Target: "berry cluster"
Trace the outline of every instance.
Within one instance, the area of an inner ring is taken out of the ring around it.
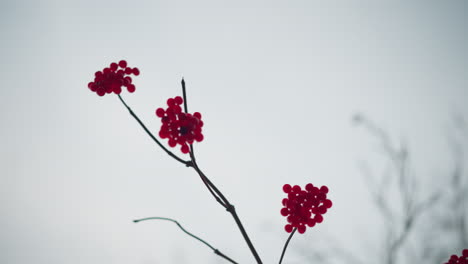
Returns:
[[[96,71],[94,81],[88,83],[88,87],[91,91],[96,92],[99,96],[103,96],[107,93],[111,93],[120,94],[122,91],[122,86],[125,86],[127,88],[128,92],[133,93],[136,89],[134,84],[132,84],[132,78],[125,75],[132,75],[138,76],[140,73],[138,68],[127,67],[127,62],[124,60],[120,60],[118,64],[114,62],[110,64],[110,66],[105,68],[101,71]]]
[[[157,116],[161,118],[162,125],[158,135],[163,139],[168,138],[168,143],[170,147],[174,147],[178,144],[182,146],[180,149],[183,154],[189,153],[189,148],[188,144],[192,144],[194,141],[201,142],[203,139],[202,130],[203,122],[201,119],[201,115],[198,111],[192,114],[182,112],[181,104],[183,103],[183,99],[179,96],[167,99],[168,108],[165,110],[162,108],[158,108],[155,112]]]
[[[313,227],[316,223],[320,223],[324,220],[322,215],[326,213],[328,209],[332,207],[332,201],[327,198],[328,189],[325,185],[319,188],[310,183],[305,186],[305,190],[302,190],[300,186],[296,185],[292,187],[288,184],[283,185],[283,191],[288,194],[288,198],[284,198],[282,201],[283,207],[280,212],[283,216],[287,217],[288,224],[285,225],[285,231],[291,234],[293,228],[297,228],[298,232],[302,234],[306,231],[306,226]]]
[[[448,261],[443,264],[468,264],[468,249],[464,249],[461,256],[452,255]]]

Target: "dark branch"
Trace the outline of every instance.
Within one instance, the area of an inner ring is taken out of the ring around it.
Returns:
[[[279,264],[281,264],[286,250],[289,243],[291,239],[295,232],[296,232],[297,228],[294,228],[294,229],[291,233],[286,242],[283,249],[279,262]]]
[[[263,264],[245,229],[243,226],[241,221],[236,212],[235,208],[228,200],[224,195],[208,178],[201,170],[198,165],[195,158],[194,149],[192,144],[190,144],[190,148],[191,166],[199,175],[201,179],[210,192],[219,204],[224,208],[231,214],[235,221],[239,229],[251,252],[256,260],[258,264]],[[184,111],[186,112],[188,111],[187,104],[187,100],[185,82],[183,78],[181,82],[184,104]]]
[[[122,103],[127,109],[129,112],[145,131],[153,140],[160,147],[170,156],[179,162],[189,167],[192,165],[190,161],[186,161],[180,158],[167,149],[165,146],[160,143],[157,139],[148,129],[138,117],[126,103],[120,95],[118,95],[118,97]]]

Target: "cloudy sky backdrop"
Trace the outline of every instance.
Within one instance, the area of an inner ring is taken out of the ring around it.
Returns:
[[[366,236],[371,242],[378,238],[382,219],[375,215],[357,165],[360,160],[378,161],[377,143],[367,132],[352,125],[351,118],[357,112],[363,113],[384,127],[397,140],[404,139],[412,149],[415,171],[428,179],[447,169],[448,153],[446,138],[453,113],[468,117],[468,54],[467,3],[462,1],[60,1],[2,1],[0,11],[0,75],[3,82],[0,109],[1,130],[0,167],[0,263],[13,263],[97,263],[225,263],[208,249],[167,222],[132,223],[133,219],[151,216],[171,216],[242,264],[254,262],[232,218],[212,198],[193,171],[177,163],[159,149],[132,118],[114,95],[99,97],[85,87],[96,71],[121,58],[140,68],[142,74],[135,79],[136,93],[122,95],[151,130],[157,133],[160,124],[153,111],[164,104],[167,98],[180,94],[180,80],[183,75],[187,84],[190,110],[203,113],[205,141],[195,146],[199,165],[232,201],[265,263],[276,263],[287,235],[283,230],[285,219],[279,214],[283,183],[328,185],[334,205],[322,224],[293,239],[286,257],[292,263],[300,260],[293,248],[296,243],[310,243],[312,237],[324,243],[319,236],[333,235],[358,255],[365,256]]]

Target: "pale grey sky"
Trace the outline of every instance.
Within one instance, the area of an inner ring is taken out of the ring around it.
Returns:
[[[86,88],[95,71],[122,58],[141,69],[141,75],[135,79],[136,93],[122,95],[148,127],[157,132],[159,124],[154,112],[167,98],[180,94],[180,80],[183,75],[187,83],[190,110],[203,113],[205,141],[195,146],[200,166],[233,202],[265,263],[276,263],[287,235],[283,230],[285,219],[279,214],[283,183],[328,185],[334,205],[322,224],[295,238],[290,246],[325,233],[339,234],[344,243],[359,250],[355,237],[363,230],[378,232],[380,224],[364,213],[371,208],[357,166],[359,160],[376,158],[375,143],[363,130],[353,127],[350,120],[354,113],[361,111],[386,128],[396,139],[405,138],[414,150],[415,167],[423,176],[444,168],[447,152],[445,137],[447,125],[453,112],[468,116],[467,97],[467,3],[463,1],[81,1],[2,1],[0,9],[1,54],[0,75],[3,82],[1,112],[0,256],[0,263],[142,263],[224,263],[207,248],[180,232],[175,225],[165,222],[132,223],[132,219],[150,216],[164,216],[178,219],[186,228],[202,237],[241,263],[254,262],[232,219],[210,196],[195,173],[175,162],[157,148],[114,96],[98,97]]]

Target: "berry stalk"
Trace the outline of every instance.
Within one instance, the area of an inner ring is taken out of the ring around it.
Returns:
[[[286,250],[289,243],[291,239],[295,232],[296,232],[297,228],[294,228],[294,229],[291,233],[286,242],[283,249],[279,262],[279,264],[281,264]]]

